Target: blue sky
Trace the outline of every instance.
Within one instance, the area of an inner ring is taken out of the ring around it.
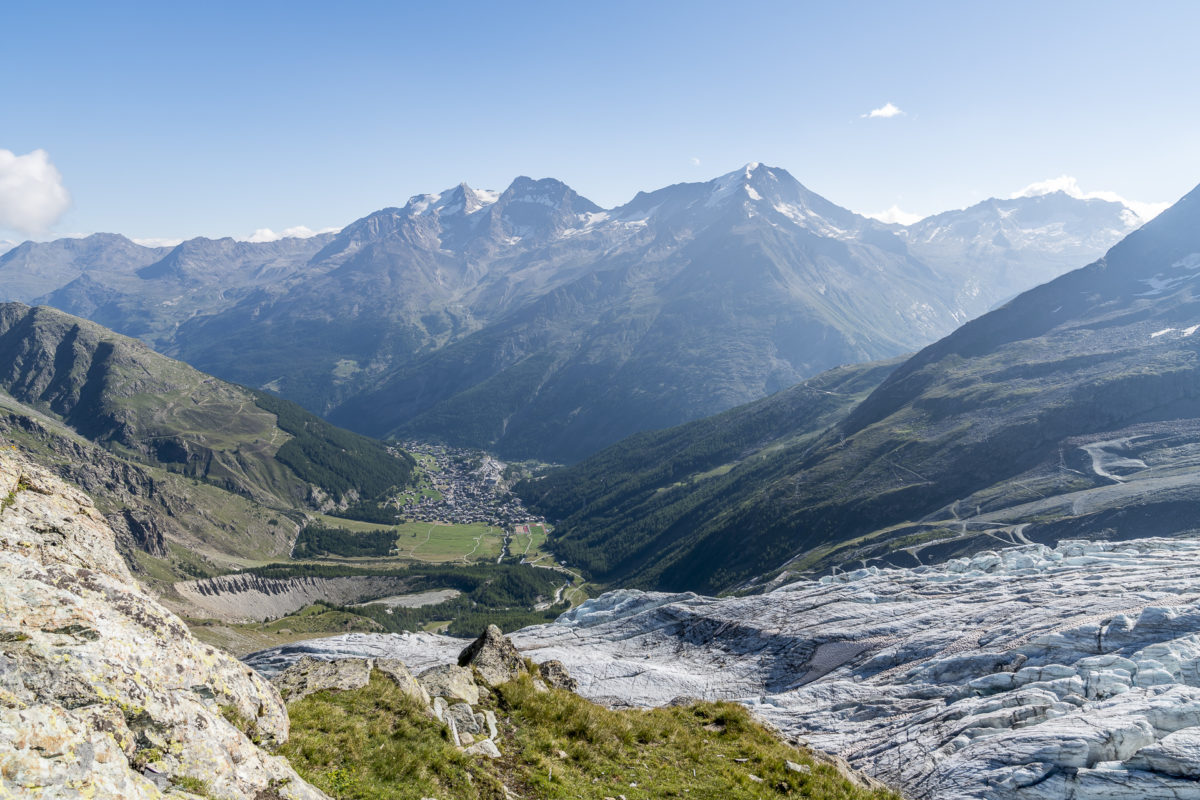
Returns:
[[[0,72],[0,240],[113,230],[137,237],[246,236],[257,228],[340,227],[368,212],[461,182],[501,190],[518,174],[558,177],[604,207],[624,202],[643,189],[714,177],[753,160],[784,167],[810,188],[855,211],[878,212],[893,206],[921,215],[962,206],[1045,179],[1070,174],[1086,190],[1109,190],[1140,201],[1173,201],[1200,182],[1200,68],[1193,43],[1200,25],[1199,3],[829,3],[783,2],[307,3],[5,3]],[[904,112],[890,117],[863,116],[890,103]],[[69,200],[47,188],[56,169]]]

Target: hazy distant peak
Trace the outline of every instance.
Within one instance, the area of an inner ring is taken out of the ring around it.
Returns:
[[[1098,191],[1084,192],[1080,187],[1076,178],[1065,174],[1058,177],[1033,183],[1012,194],[1009,199],[1036,197],[1059,193],[1078,200],[1101,200],[1120,204],[1130,210],[1143,222],[1152,219],[1172,204],[1164,202],[1157,203],[1128,200],[1114,192],[1108,191]]]
[[[532,203],[576,213],[590,213],[604,211],[601,207],[580,195],[568,185],[557,179],[552,178],[534,179],[524,176],[517,176],[497,201],[508,206],[517,203]]]

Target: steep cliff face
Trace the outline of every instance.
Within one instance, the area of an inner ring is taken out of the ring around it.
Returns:
[[[299,778],[286,761],[264,750],[288,739],[288,716],[277,692],[258,675],[230,657],[193,639],[181,621],[140,590],[117,552],[114,532],[88,498],[12,451],[0,452],[0,795],[145,798],[202,795],[259,800],[315,800],[326,796]]]

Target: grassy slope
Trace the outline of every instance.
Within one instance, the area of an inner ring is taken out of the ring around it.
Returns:
[[[270,506],[294,507],[309,502],[309,483],[336,499],[351,492],[372,497],[410,479],[414,461],[405,455],[395,457],[379,442],[336,428],[289,402],[222,381],[152,351],[145,345],[86,321],[48,308],[0,304],[0,386],[17,400],[64,423],[79,434],[123,456],[200,478]]]
[[[1180,535],[1195,532],[1200,490],[1180,482],[1198,468],[1194,433],[1200,425],[1200,360],[1192,334],[1200,312],[1194,281],[1200,242],[1200,188],[1113,248],[1104,259],[1023,294],[914,355],[817,436],[761,451],[766,457],[738,464],[723,476],[696,481],[694,476],[718,463],[688,465],[682,489],[673,489],[652,459],[657,445],[704,430],[683,426],[651,440],[632,440],[521,490],[527,501],[559,523],[555,550],[601,578],[677,590],[719,591],[764,574],[795,557],[797,567],[818,569],[867,563],[917,564],[1009,542],[1053,542],[1068,536]],[[1091,455],[1098,448],[1123,474],[1113,479]],[[723,416],[734,429],[754,404]],[[656,459],[665,467],[676,463],[685,446]],[[799,415],[797,432],[821,430]],[[723,417],[709,419],[720,442]]]
[[[339,800],[397,800],[427,796],[503,800],[503,785],[525,798],[601,798],[623,795],[631,800],[658,798],[722,798],[748,800],[776,797],[828,800],[899,800],[894,793],[858,789],[830,766],[818,763],[806,753],[784,744],[754,722],[743,707],[729,703],[705,703],[646,711],[605,709],[564,690],[537,693],[527,678],[501,686],[480,707],[493,709],[502,722],[501,759],[495,762],[463,755],[448,742],[446,731],[391,682],[376,672],[368,688],[347,692],[322,692],[290,704],[291,739],[282,751],[301,775]],[[810,768],[805,774],[786,769],[787,759]]]
[[[772,396],[716,416],[674,428],[636,435],[574,466],[554,471],[542,479],[522,482],[516,489],[530,507],[548,516],[557,525],[550,543],[553,549],[600,580],[653,585],[686,549],[698,542],[730,512],[730,504],[751,506],[759,501],[762,489],[786,454],[803,451],[885,378],[898,361],[835,369]]]

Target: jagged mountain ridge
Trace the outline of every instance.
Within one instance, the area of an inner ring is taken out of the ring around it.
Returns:
[[[1005,200],[982,222],[978,206],[912,231],[861,217],[813,193],[782,169],[753,164],[717,179],[641,193],[624,206],[603,210],[558,181],[518,178],[502,193],[461,186],[368,215],[337,233],[306,239],[255,245],[198,241],[210,255],[207,271],[175,269],[189,243],[115,278],[90,270],[42,299],[100,321],[227,379],[272,390],[367,433],[430,436],[507,453],[574,460],[637,430],[672,425],[763,396],[838,364],[889,357],[920,347],[992,304],[1061,270],[1072,241],[1092,258],[1135,223],[1120,206],[1059,196]],[[1057,236],[1050,246],[1031,236],[1033,230]]]
[[[763,458],[743,460],[708,482],[697,502],[678,503],[667,489],[690,476],[637,478],[618,492],[596,487],[596,466],[607,459],[609,477],[637,474],[638,449],[600,456],[520,488],[528,505],[559,521],[557,551],[598,577],[665,588],[724,589],[790,561],[790,569],[826,568],[862,560],[907,565],[978,549],[997,540],[1053,542],[1065,536],[1175,535],[1194,529],[1200,489],[1195,433],[1200,427],[1200,340],[1192,338],[1200,326],[1194,279],[1200,272],[1200,190],[1194,192],[1116,246],[1101,260],[1028,292],[916,354],[815,440],[768,450]]]

